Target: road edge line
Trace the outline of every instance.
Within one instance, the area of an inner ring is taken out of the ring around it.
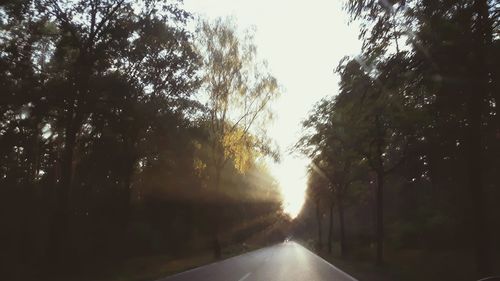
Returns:
[[[217,261],[207,264],[202,265],[186,270],[187,271],[178,272],[174,274],[162,277],[154,280],[155,281],[161,281],[169,279],[169,278],[178,276],[183,274],[186,273],[192,272],[202,268],[210,266],[227,261],[231,259],[249,254],[255,253],[268,248],[274,247],[282,243],[277,243],[275,244],[256,249],[249,252],[242,253],[242,254],[230,257]]]
[[[353,281],[360,281],[358,280],[349,274],[335,266],[320,256],[310,250],[306,247],[297,242],[293,241],[296,244],[303,248],[311,254],[318,258],[325,263],[338,271]]]
[[[248,273],[243,276],[243,277],[238,280],[238,281],[242,281],[249,277],[251,274],[251,272]]]

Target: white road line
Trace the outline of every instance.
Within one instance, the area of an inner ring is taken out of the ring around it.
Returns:
[[[357,279],[338,268],[327,261],[318,255],[314,253],[305,247],[295,242],[295,244],[300,246],[300,247],[304,249],[316,258],[317,258],[334,269],[342,274],[349,279],[353,281],[358,281]]]
[[[242,281],[249,277],[251,274],[251,272],[248,273],[238,280],[238,281]]]
[[[183,275],[201,269],[205,269],[216,265],[220,263],[224,263],[234,259],[240,258],[240,257],[252,255],[265,250],[269,250],[269,249],[274,247],[280,244],[276,244],[271,246],[265,247],[259,249],[244,253],[240,255],[231,257],[211,263],[199,266],[186,271],[181,272],[168,276],[166,276],[156,280],[154,281],[159,281],[168,280],[172,278],[174,278],[180,275]]]

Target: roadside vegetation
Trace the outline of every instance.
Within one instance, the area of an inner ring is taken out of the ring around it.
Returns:
[[[150,280],[282,241],[290,234],[325,258],[361,280],[468,280],[500,273],[500,183],[498,175],[500,164],[500,3],[492,0],[344,0],[345,10],[360,28],[359,35],[364,44],[360,54],[342,59],[334,70],[340,79],[338,92],[319,101],[302,124],[302,135],[292,150],[311,159],[306,202],[300,214],[293,221],[283,213],[280,190],[266,163],[280,160],[279,149],[266,132],[273,117],[272,105],[281,93],[280,84],[257,53],[253,31],[240,29],[235,18],[196,19],[184,9],[181,1],[131,0],[4,0],[0,5],[0,239],[0,275],[3,280],[128,280]],[[307,44],[321,44],[311,34],[297,34],[297,40],[307,40]],[[316,69],[300,69],[314,74]],[[298,67],[292,59],[289,67]]]
[[[346,57],[336,69],[340,77],[339,94],[320,101],[303,123],[304,133],[295,150],[311,158],[307,203],[296,224],[296,234],[314,242],[316,251],[328,257],[340,257],[353,263],[370,261],[382,268],[400,275],[394,280],[472,280],[476,277],[500,274],[500,245],[496,238],[500,236],[498,173],[500,149],[499,92],[498,83],[500,50],[498,4],[494,1],[372,1],[353,0],[346,3],[346,9],[354,20],[361,22],[360,38],[364,41],[362,53],[355,57]],[[314,232],[304,231],[313,227],[317,228]]]
[[[82,1],[23,0],[2,2],[0,10],[0,219],[3,230],[0,235],[0,268],[4,280],[70,280],[81,275],[93,280],[103,274],[121,277],[116,280],[132,280],[170,273],[242,252],[245,240],[262,235],[255,247],[280,238],[273,227],[286,218],[282,213],[280,192],[265,163],[264,158],[278,159],[278,154],[265,133],[265,125],[272,118],[268,108],[279,92],[278,82],[265,68],[265,63],[258,59],[250,31],[243,37],[232,19],[200,20],[195,31],[187,28],[188,24],[196,20],[176,1],[130,1],[126,0]]]

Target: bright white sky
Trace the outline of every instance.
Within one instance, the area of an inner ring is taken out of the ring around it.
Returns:
[[[256,26],[255,42],[258,48],[259,57],[268,61],[270,71],[278,80],[283,89],[281,97],[274,103],[273,108],[276,117],[268,132],[280,147],[283,156],[280,164],[270,163],[272,173],[279,182],[284,198],[284,210],[293,217],[297,215],[303,203],[306,186],[306,168],[310,160],[287,154],[289,149],[300,137],[301,121],[306,118],[313,105],[323,97],[337,93],[338,76],[333,72],[343,55],[358,55],[361,45],[357,38],[358,30],[354,25],[348,26],[347,16],[342,9],[342,0],[233,0],[184,0],[186,10],[210,18],[233,16],[241,29]]]

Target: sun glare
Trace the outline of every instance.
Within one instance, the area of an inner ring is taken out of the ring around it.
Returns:
[[[282,163],[272,164],[272,173],[277,180],[279,184],[283,198],[283,210],[293,219],[299,214],[305,201],[306,179],[305,173],[306,169],[306,160],[294,158],[286,158]]]
[[[267,132],[280,148],[283,160],[280,164],[269,163],[273,174],[280,186],[283,199],[283,210],[294,219],[299,213],[303,205],[306,187],[306,170],[307,160],[294,158],[286,154],[286,150],[294,145],[301,135],[301,122],[315,103],[323,97],[337,93],[338,76],[333,74],[334,68],[345,55],[359,54],[362,45],[357,36],[358,29],[355,25],[347,26],[348,18],[342,10],[342,1],[322,0],[309,0],[306,6],[302,1],[276,0],[257,0],[253,1],[239,0],[184,0],[187,10],[204,17],[212,18],[231,16],[235,17],[241,30],[255,26],[255,42],[258,47],[258,57],[267,60],[269,68],[282,87],[282,96],[272,104],[274,119]],[[296,54],[307,54],[300,57]]]

